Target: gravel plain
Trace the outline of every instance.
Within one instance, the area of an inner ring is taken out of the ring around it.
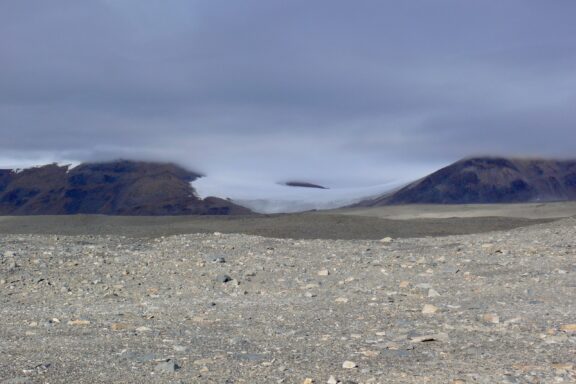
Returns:
[[[340,240],[266,237],[218,232],[163,235],[159,231],[107,234],[101,231],[58,234],[58,225],[43,233],[31,223],[49,219],[28,218],[28,231],[0,234],[0,383],[452,383],[565,383],[576,382],[576,219],[572,218],[480,233],[422,237],[378,235],[379,239]]]

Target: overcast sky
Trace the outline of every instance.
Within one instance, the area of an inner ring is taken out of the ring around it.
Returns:
[[[204,0],[1,0],[0,5],[0,166],[19,166],[54,161],[106,160],[119,157],[176,161],[218,179],[278,181],[301,178],[335,187],[374,185],[419,176],[467,155],[486,154],[574,157],[576,127],[576,0],[491,0]]]

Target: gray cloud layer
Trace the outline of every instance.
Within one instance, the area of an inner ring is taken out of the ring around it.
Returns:
[[[456,0],[361,1],[325,0],[152,0],[148,1],[126,0],[7,0],[0,2],[0,146],[2,163],[32,162],[47,159],[93,160],[120,156],[174,160],[212,174],[275,178],[302,177],[325,183],[375,183],[430,169],[463,156],[482,153],[544,156],[573,156],[576,115],[576,3],[572,0],[489,0],[476,2]]]

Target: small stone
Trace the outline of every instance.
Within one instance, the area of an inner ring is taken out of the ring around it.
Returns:
[[[232,278],[229,276],[225,274],[221,274],[216,277],[216,281],[222,283],[226,283],[232,281]]]
[[[352,369],[357,368],[357,364],[355,362],[349,361],[344,361],[342,365],[342,368],[347,369]]]
[[[340,298],[335,299],[335,302],[340,303],[346,303],[348,302],[348,298],[342,297],[338,297]]]
[[[419,336],[417,336],[410,338],[410,341],[414,343],[425,342],[439,341],[442,342],[448,342],[449,340],[448,334],[444,333],[437,333],[439,334],[434,334]]]
[[[496,324],[498,324],[500,321],[499,317],[497,314],[491,313],[487,313],[482,316],[482,320],[487,323]]]
[[[318,296],[314,293],[310,292],[307,292],[303,295],[308,298],[312,298]]]
[[[431,298],[435,297],[439,297],[440,295],[437,291],[431,288],[428,291],[428,297]]]
[[[124,323],[114,323],[111,325],[111,329],[114,331],[119,331],[129,329],[130,327],[128,324]]]
[[[329,384],[338,384],[338,382],[335,377],[331,375],[327,381],[326,383]]]
[[[399,283],[399,287],[402,288],[408,288],[410,286],[410,282],[408,281],[402,281]]]
[[[185,346],[178,345],[174,345],[173,348],[176,352],[187,352],[188,348]]]
[[[155,366],[154,370],[155,372],[166,373],[173,373],[179,368],[174,360],[170,359],[168,360],[160,363]]]
[[[212,363],[213,361],[213,360],[209,358],[205,358],[203,359],[199,359],[194,361],[193,364],[196,365],[207,365]]]
[[[562,331],[571,333],[576,332],[576,323],[572,324],[567,324],[560,326],[560,330]]]
[[[329,275],[329,271],[327,269],[323,269],[323,270],[318,271],[317,275],[320,276],[327,276]]]
[[[435,314],[438,310],[439,309],[435,306],[430,304],[425,304],[422,310],[422,314]]]
[[[390,237],[385,237],[380,240],[380,243],[387,244],[391,243],[394,240]]]
[[[314,382],[314,380],[310,378],[306,378],[302,383],[303,384],[313,384]]]
[[[137,327],[136,330],[138,332],[150,332],[151,330],[150,328],[145,326],[140,326],[142,327]]]
[[[82,326],[89,325],[91,322],[87,320],[77,319],[76,320],[72,320],[68,321],[67,325]]]

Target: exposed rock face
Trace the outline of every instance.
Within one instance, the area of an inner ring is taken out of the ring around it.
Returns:
[[[292,187],[308,188],[323,189],[329,189],[323,186],[307,182],[295,181],[289,181],[284,183],[284,185]]]
[[[360,203],[361,206],[370,206],[404,204],[452,204],[481,203],[512,203],[542,201],[563,201],[576,199],[576,161],[570,160],[545,160],[523,159],[491,158],[486,157],[466,159],[457,162],[417,181],[393,193]]]
[[[87,163],[71,169],[54,164],[28,169],[18,172],[11,170],[0,170],[0,215],[63,214],[151,215],[179,215],[194,214],[213,215],[250,213],[249,210],[222,199],[215,198],[199,199],[190,183],[201,175],[170,164],[127,161],[122,160],[108,163]]]

